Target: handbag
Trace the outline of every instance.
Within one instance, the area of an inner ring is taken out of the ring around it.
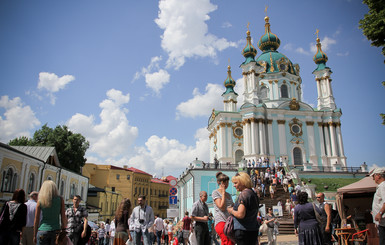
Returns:
[[[234,224],[234,219],[232,215],[231,215],[227,218],[224,228],[224,233],[230,240],[235,241],[235,237]]]
[[[263,223],[259,228],[259,232],[262,233],[266,233],[268,229],[268,227],[266,223]]]
[[[8,204],[7,201],[3,207],[0,217],[0,227],[5,227],[7,226],[6,222],[7,223],[8,220],[9,222],[9,218],[7,219],[6,211],[8,207]],[[8,212],[8,217],[9,215],[9,210]]]
[[[312,203],[314,212],[316,217],[317,222],[318,220],[319,225],[323,224],[327,221],[321,217],[321,216],[317,211],[315,207],[315,205],[316,204]]]

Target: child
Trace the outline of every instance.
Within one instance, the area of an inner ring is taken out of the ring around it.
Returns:
[[[61,230],[56,236],[56,238],[55,245],[73,245],[72,241],[68,238],[66,234],[67,234],[65,230]]]

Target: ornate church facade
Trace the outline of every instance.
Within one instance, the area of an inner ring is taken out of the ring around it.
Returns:
[[[346,165],[340,119],[342,112],[336,105],[331,84],[331,69],[325,65],[329,57],[321,50],[320,40],[317,36],[317,51],[313,59],[317,67],[313,72],[317,86],[317,108],[312,108],[309,104],[302,102],[302,80],[299,73],[300,69],[299,64],[293,64],[290,59],[278,51],[280,40],[277,35],[271,32],[269,17],[265,17],[265,32],[261,37],[257,44],[262,53],[256,58],[257,51],[251,42],[250,31],[247,31],[247,43],[242,52],[245,60],[241,65],[244,87],[242,92],[244,104],[238,109],[237,105],[238,95],[234,90],[236,83],[231,74],[230,65],[228,69],[228,75],[224,83],[225,91],[222,95],[224,110],[213,110],[208,123],[208,129],[210,133],[210,162],[237,163],[244,159],[250,162],[268,158],[270,162],[281,161],[290,166],[301,166],[305,170],[341,171]]]

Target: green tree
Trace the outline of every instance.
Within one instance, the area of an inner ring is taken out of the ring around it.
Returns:
[[[80,169],[85,163],[87,159],[84,158],[86,151],[89,147],[89,142],[80,134],[76,134],[69,130],[67,126],[58,126],[54,129],[48,127],[46,123],[41,129],[37,130],[34,134],[33,139],[29,139],[26,137],[22,137],[11,140],[8,144],[13,145],[46,146],[54,146],[58,155],[59,160],[61,165],[66,168],[75,172],[80,173]]]
[[[369,8],[369,13],[365,14],[364,18],[359,21],[360,27],[363,31],[364,35],[372,42],[371,46],[382,47],[382,53],[385,57],[385,1],[381,0],[363,0],[363,4],[364,2]]]

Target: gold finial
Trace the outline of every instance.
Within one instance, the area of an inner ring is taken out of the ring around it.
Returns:
[[[247,29],[249,32],[249,27],[250,23],[249,21],[247,25]]]
[[[267,18],[267,11],[268,7],[269,6],[265,5],[265,10],[264,11]]]
[[[319,31],[320,30],[316,29],[316,33],[315,34],[317,35],[317,39],[316,39],[318,43],[320,41],[319,36]]]
[[[228,58],[228,70],[232,69],[231,68],[230,63],[230,58]]]

